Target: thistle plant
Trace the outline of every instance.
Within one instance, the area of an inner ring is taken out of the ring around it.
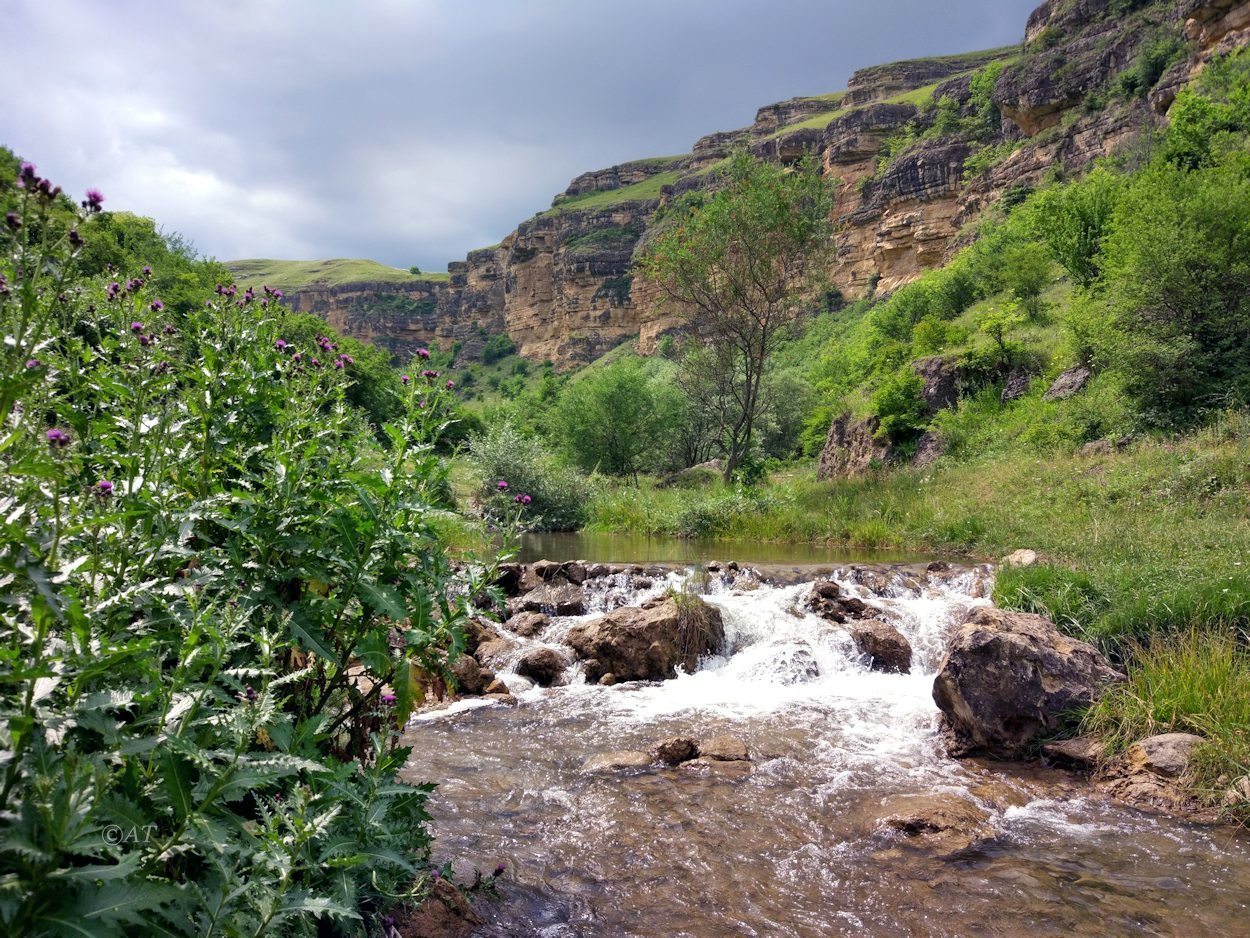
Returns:
[[[432,786],[402,784],[402,728],[423,691],[463,649],[462,625],[494,576],[493,562],[457,569],[438,539],[433,495],[446,483],[432,444],[450,417],[451,390],[433,378],[401,384],[400,417],[377,431],[345,400],[355,362],[284,338],[279,291],[222,285],[194,312],[175,313],[152,291],[147,277],[85,278],[76,264],[88,215],[102,211],[103,197],[93,190],[77,205],[25,163],[16,184],[0,186],[0,200],[11,206],[0,233],[0,625],[0,931],[25,935],[152,933],[186,935],[379,934],[384,910],[420,890],[430,851],[425,803]]]

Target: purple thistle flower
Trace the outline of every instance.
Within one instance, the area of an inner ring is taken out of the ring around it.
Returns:
[[[320,367],[321,363],[319,359],[313,358],[309,363],[314,367]]]
[[[5,216],[5,222],[8,228],[14,231],[19,230],[22,226],[22,222],[20,216],[15,212],[8,212]]]
[[[43,362],[35,358],[31,358],[25,363],[25,367],[29,370],[34,370],[43,367]]]
[[[72,249],[77,250],[83,247],[85,243],[77,229],[71,229],[68,234],[68,240]]]
[[[153,336],[144,334],[140,336],[140,342],[141,346],[146,347],[150,346],[155,341]]]
[[[418,348],[416,352],[417,357],[421,358],[423,360],[428,360],[430,357],[430,353],[428,349],[423,347],[424,348]]]
[[[279,339],[274,343],[274,347],[277,351],[282,352],[286,350],[289,344],[283,339]]]
[[[51,449],[59,449],[68,446],[71,441],[71,437],[65,431],[58,428],[53,428],[46,431],[45,437]]]
[[[82,204],[84,208],[91,212],[98,212],[102,210],[102,203],[106,200],[101,192],[97,189],[92,188],[87,190],[85,194],[85,199]]]
[[[521,497],[521,504],[527,506],[532,503],[532,497],[528,494],[523,494]]]
[[[351,356],[344,353],[339,354],[339,358],[344,364],[349,365],[354,364],[354,360]]]
[[[397,696],[393,693],[386,693],[381,695],[381,700],[383,704],[390,705],[394,704],[397,700]]]
[[[439,372],[432,370],[422,370],[422,376],[428,380],[433,380],[439,376]]]
[[[164,303],[158,299],[153,301],[150,305],[151,311],[156,312],[161,312],[164,308]]]
[[[247,685],[245,689],[245,696],[248,702],[255,702],[257,699],[257,694],[251,685]]]
[[[292,357],[292,362],[298,363],[302,361],[302,355],[297,352]]]
[[[441,871],[438,869],[434,869],[431,874],[431,879],[436,882],[441,879]]]
[[[18,178],[17,183],[19,188],[34,187],[39,180],[37,173],[35,164],[25,161],[20,163]]]
[[[111,496],[114,492],[114,487],[113,483],[107,480],[99,480],[95,487],[95,491],[98,496],[104,498]]]
[[[144,285],[144,280],[140,278],[133,278],[127,282],[126,289],[132,293],[137,293]]]
[[[508,482],[504,480],[498,480],[496,484],[498,490],[502,492],[507,490],[509,486]]]
[[[164,334],[167,336],[171,336],[175,334],[176,330],[174,326],[170,325],[166,325],[163,330]]]
[[[401,383],[406,386],[410,383],[410,376],[404,373],[401,377]]]
[[[273,292],[273,297],[276,299],[281,299],[284,295],[282,291],[275,289]]]
[[[344,368],[344,364],[342,360],[336,360],[334,363],[334,367],[339,370],[341,370]]]
[[[152,268],[146,265],[142,268],[142,272],[145,277],[150,277],[152,273]]]
[[[133,321],[130,326],[131,331],[137,333],[141,333],[144,328],[144,324],[139,321]]]
[[[506,870],[506,864],[501,863],[498,864],[493,872],[493,877],[497,878],[503,875]]]

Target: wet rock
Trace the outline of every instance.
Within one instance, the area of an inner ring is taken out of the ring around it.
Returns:
[[[483,696],[510,695],[510,691],[505,683],[496,676],[484,689]]]
[[[564,658],[554,649],[545,647],[532,650],[521,657],[516,665],[516,672],[543,687],[549,687],[560,681],[564,674],[567,664]]]
[[[499,637],[491,641],[480,644],[475,651],[474,656],[483,666],[499,667],[504,661],[517,647],[517,643],[506,638]]]
[[[871,670],[887,673],[910,673],[913,651],[908,640],[897,629],[878,619],[861,620],[847,627],[861,655],[869,656]]]
[[[428,896],[413,909],[400,911],[395,914],[395,929],[402,938],[468,938],[483,922],[458,887],[442,879],[433,882]]]
[[[569,631],[566,642],[585,663],[586,679],[594,681],[611,672],[619,681],[660,680],[674,677],[678,666],[693,672],[700,657],[717,652],[724,641],[724,628],[720,612],[695,597],[687,597],[679,601],[658,596],[639,607],[624,607],[587,622],[580,623]]]
[[[1035,550],[1028,549],[1019,549],[1004,557],[1000,562],[1002,566],[1016,567],[1031,567],[1037,565],[1039,561],[1039,557]]]
[[[562,565],[560,569],[561,574],[571,583],[577,585],[584,583],[588,576],[588,572],[586,566],[582,563],[578,561],[572,561]]]
[[[481,617],[472,617],[465,624],[466,652],[472,655],[480,645],[490,642],[499,638],[499,634],[493,622]]]
[[[835,581],[816,581],[805,599],[806,606],[815,614],[830,621],[840,623],[872,615],[872,610],[864,602],[846,594]]]
[[[699,758],[706,760],[729,762],[750,760],[749,750],[745,742],[738,738],[730,735],[720,735],[701,741],[698,745]]]
[[[974,610],[952,640],[933,686],[933,697],[963,751],[982,750],[993,756],[1017,755],[1038,737],[1055,733],[1074,710],[1090,706],[1106,686],[1124,679],[1094,647],[1066,636],[1042,616],[983,607]]]
[[[1130,746],[1125,755],[1130,771],[1145,771],[1167,778],[1178,778],[1186,773],[1195,748],[1204,742],[1203,737],[1186,733],[1167,733],[1146,738]]]
[[[598,684],[602,686],[613,686],[618,683],[616,676],[614,673],[609,672],[601,676],[598,681]]]
[[[643,576],[633,578],[632,585],[635,590],[647,590],[652,588],[654,584],[653,579]]]
[[[960,795],[946,793],[898,796],[889,800],[884,807],[891,813],[881,821],[880,829],[895,831],[905,836],[915,846],[940,856],[947,856],[964,851],[994,837],[996,832],[989,822],[990,814]]]
[[[750,762],[739,760],[719,760],[700,756],[699,758],[685,762],[679,766],[679,770],[700,776],[727,780],[731,781],[745,778],[753,774],[755,766]]]
[[[530,569],[534,575],[544,582],[549,582],[560,572],[561,564],[557,562],[546,560],[539,560],[530,565]]]
[[[497,692],[495,693],[483,693],[482,699],[492,701],[503,705],[516,706],[518,702],[515,696],[509,692]]]
[[[543,612],[560,616],[570,616],[583,615],[586,610],[585,595],[581,589],[570,584],[553,585],[547,584],[526,594],[522,599],[522,611]]]
[[[622,770],[650,768],[653,764],[653,757],[646,752],[623,750],[601,753],[591,757],[583,764],[582,771],[586,773],[618,771]]]
[[[606,577],[610,575],[614,572],[608,565],[600,563],[591,565],[587,569],[587,577],[590,579],[598,579]]]
[[[463,695],[469,696],[481,694],[485,687],[483,680],[482,668],[477,660],[470,655],[462,654],[450,668],[455,679],[457,690]]]
[[[1092,736],[1079,736],[1073,738],[1048,742],[1042,748],[1044,755],[1054,763],[1079,769],[1086,770],[1094,768],[1103,758],[1105,747],[1101,741]]]
[[[499,566],[495,584],[509,597],[517,595],[520,591],[523,568],[520,563],[504,563]]]
[[[675,737],[666,740],[657,745],[654,751],[656,759],[668,765],[672,766],[695,759],[700,755],[700,750],[696,741],[688,737]]]
[[[529,611],[531,612],[522,612],[510,618],[504,623],[504,627],[522,637],[531,638],[542,633],[550,623],[550,617],[543,613]]]
[[[778,647],[772,661],[768,666],[769,673],[765,676],[786,685],[805,683],[819,678],[821,673],[818,661],[808,645],[796,642]]]
[[[1069,398],[1085,388],[1092,376],[1092,371],[1083,365],[1068,370],[1059,375],[1044,394],[1044,400],[1060,400]]]

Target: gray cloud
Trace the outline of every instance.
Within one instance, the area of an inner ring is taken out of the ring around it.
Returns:
[[[973,50],[1018,41],[1033,0],[771,0],[636,0],[627,4],[590,0],[241,0],[143,2],[139,0],[0,0],[6,35],[0,78],[7,93],[0,139],[70,191],[101,187],[111,207],[151,215],[219,258],[369,256],[392,264],[437,269],[475,247],[496,242],[580,172],[639,157],[685,152],[699,135],[749,124],[757,107],[784,98],[839,89],[854,69],[900,58]]]

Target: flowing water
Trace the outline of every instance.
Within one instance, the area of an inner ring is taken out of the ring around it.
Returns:
[[[722,611],[726,629],[725,654],[703,661],[697,671],[663,683],[592,687],[575,674],[569,686],[543,690],[500,668],[519,705],[463,701],[419,717],[409,729],[411,777],[441,781],[432,803],[437,854],[454,859],[460,872],[507,863],[499,902],[482,906],[490,920],[482,935],[1107,935],[1250,935],[1250,845],[1227,829],[1192,827],[1111,804],[1076,779],[1054,770],[950,760],[942,753],[931,689],[947,628],[985,593],[984,571],[970,570],[944,582],[917,583],[898,577],[878,596],[842,577],[843,587],[869,602],[910,639],[917,654],[911,675],[871,672],[839,629],[796,608],[809,585],[710,584],[707,599]],[[990,835],[965,850],[938,855],[880,824],[914,799],[937,794],[964,798],[989,813]],[[754,761],[610,773],[584,773],[586,758],[606,751],[649,748],[670,735],[705,738],[726,732],[746,741]],[[623,575],[592,590],[593,612],[644,599],[682,580],[675,572],[638,594]],[[574,619],[555,619],[545,633],[522,645],[559,644]]]

